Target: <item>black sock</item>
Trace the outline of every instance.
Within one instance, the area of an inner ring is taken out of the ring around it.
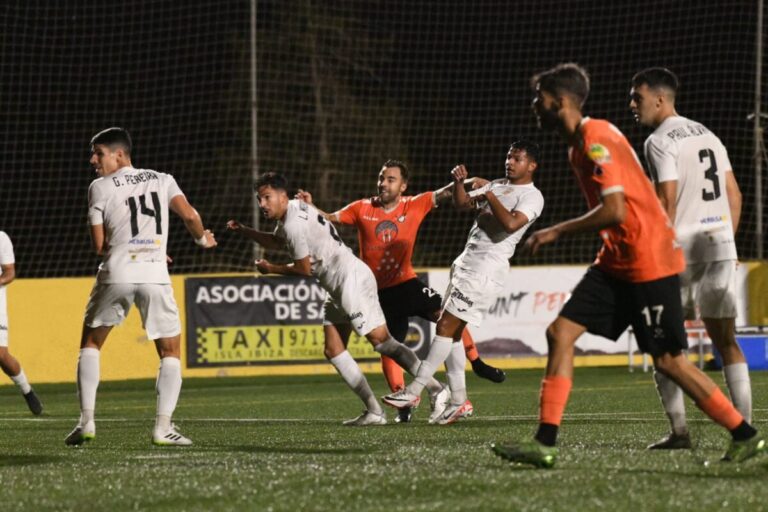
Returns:
[[[750,438],[757,434],[757,431],[749,424],[745,421],[742,421],[740,425],[730,431],[732,436],[733,440],[738,441],[742,441]]]
[[[534,437],[539,442],[547,446],[555,446],[556,443],[559,426],[552,424],[544,423],[540,423],[538,430]]]

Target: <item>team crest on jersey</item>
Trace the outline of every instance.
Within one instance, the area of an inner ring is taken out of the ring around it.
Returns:
[[[397,237],[398,231],[397,225],[391,221],[387,220],[384,220],[377,225],[375,229],[375,233],[378,240],[384,243],[389,243]]]
[[[609,163],[611,160],[611,156],[609,151],[604,145],[597,143],[590,145],[588,149],[587,154],[590,159],[596,163],[600,164]]]

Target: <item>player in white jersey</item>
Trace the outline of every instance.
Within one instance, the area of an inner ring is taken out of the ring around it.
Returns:
[[[270,273],[316,277],[328,294],[324,307],[325,355],[348,385],[364,403],[365,409],[361,415],[343,423],[348,426],[386,425],[386,417],[361,370],[346,348],[352,329],[369,340],[376,351],[393,359],[402,367],[413,374],[418,369],[419,361],[414,352],[394,339],[387,328],[384,315],[379,304],[376,280],[370,268],[357,258],[342,241],[332,224],[313,206],[300,200],[288,198],[286,179],[280,174],[269,172],[260,176],[254,185],[263,214],[269,219],[278,221],[274,233],[256,231],[234,220],[228,221],[228,228],[255,241],[267,249],[288,248],[293,264],[275,264],[265,260],[258,260],[255,265],[262,274]],[[427,384],[432,395],[433,409],[444,406],[444,400],[437,400],[444,387],[432,378]]]
[[[751,385],[745,358],[735,338],[737,256],[734,235],[738,228],[742,203],[741,194],[725,148],[717,136],[702,124],[679,115],[674,108],[679,79],[666,68],[648,68],[636,74],[632,80],[630,108],[639,124],[655,129],[645,142],[645,157],[660,200],[672,220],[687,261],[687,269],[680,276],[683,305],[688,319],[695,319],[697,308],[710,337],[722,356],[724,364],[723,371],[734,404],[747,422],[751,422]],[[671,432],[666,438],[650,445],[651,449],[690,448],[691,444],[687,427],[682,390],[658,371],[654,375],[661,399],[671,423]]]
[[[213,234],[205,229],[198,213],[189,203],[171,175],[150,170],[134,168],[131,163],[132,142],[129,133],[121,128],[108,128],[92,137],[90,162],[99,177],[90,184],[88,217],[93,250],[103,258],[86,308],[78,360],[77,377],[81,414],[77,426],[65,439],[66,445],[79,445],[95,437],[94,411],[100,370],[100,350],[112,328],[124,320],[133,303],[137,306],[148,337],[154,341],[161,361],[156,385],[157,399],[156,421],[152,438],[154,444],[165,446],[185,446],[193,443],[177,431],[171,421],[181,388],[180,335],[181,327],[167,266],[168,211],[172,211],[180,217],[197,244],[206,249],[217,246]]]
[[[31,412],[36,415],[42,414],[43,408],[41,403],[31,386],[18,360],[9,352],[8,345],[9,325],[7,311],[7,300],[6,287],[16,278],[15,261],[12,242],[6,232],[0,231],[0,367],[19,388]]]
[[[452,347],[458,342],[467,323],[479,325],[495,298],[503,291],[503,282],[516,246],[529,226],[541,215],[544,202],[543,197],[533,183],[533,174],[537,167],[538,145],[525,141],[516,141],[509,149],[505,163],[506,177],[492,182],[477,179],[473,185],[479,187],[468,193],[463,186],[468,174],[463,164],[451,170],[455,185],[453,195],[454,205],[460,209],[476,209],[477,217],[470,231],[464,251],[454,261],[451,270],[450,283],[444,295],[443,313],[437,323],[436,330],[428,355],[419,368],[416,379],[403,389],[385,396],[382,401],[396,408],[411,407],[418,403],[425,383],[453,351]],[[438,424],[449,424],[472,413],[472,407],[466,395],[465,386],[454,392],[453,385],[450,402]]]

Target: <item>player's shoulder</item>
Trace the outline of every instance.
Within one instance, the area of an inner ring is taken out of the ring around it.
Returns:
[[[0,243],[5,243],[3,244],[10,243],[10,238],[7,234],[7,233],[1,230],[0,231]]]

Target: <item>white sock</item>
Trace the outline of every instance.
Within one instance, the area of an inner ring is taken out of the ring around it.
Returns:
[[[430,381],[437,370],[444,362],[450,353],[453,342],[452,338],[437,335],[433,338],[427,358],[422,361],[419,367],[413,382],[406,387],[408,391],[419,396]]]
[[[750,377],[747,363],[737,363],[729,365],[723,367],[723,372],[732,402],[744,418],[747,423],[751,423],[752,409],[752,397]]]
[[[664,409],[669,419],[672,431],[677,434],[683,434],[688,432],[686,418],[685,407],[682,389],[672,380],[658,371],[654,371],[654,378],[659,395]]]
[[[368,411],[377,414],[382,414],[383,412],[364,375],[357,363],[347,350],[329,360],[347,384],[364,403]]]
[[[10,377],[13,382],[20,388],[22,394],[27,395],[25,394],[29,393],[32,389],[23,370],[22,368],[19,373],[15,376]]]
[[[386,341],[376,346],[374,350],[391,358],[411,375],[416,376],[421,362],[418,357],[410,348],[399,342],[390,336]],[[432,377],[428,382],[426,386],[430,393],[438,393],[442,388],[442,384]]]
[[[172,416],[177,404],[182,384],[181,367],[180,359],[173,357],[165,357],[160,360],[159,370],[156,382],[157,403],[156,422],[156,427],[166,429],[170,428]]]
[[[467,400],[465,367],[466,365],[466,355],[463,344],[460,342],[453,343],[449,354],[445,361],[447,379],[451,392],[451,404],[462,404]]]
[[[81,412],[80,424],[84,425],[89,422],[94,420],[94,415],[97,390],[99,384],[100,374],[100,350],[93,348],[84,348],[80,350],[77,371],[77,381]]]

